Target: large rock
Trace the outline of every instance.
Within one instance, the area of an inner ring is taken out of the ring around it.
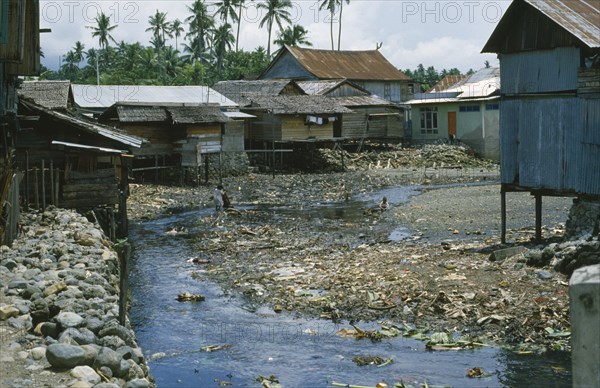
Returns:
[[[111,349],[106,347],[102,347],[99,351],[93,363],[92,367],[96,369],[105,366],[111,369],[111,370],[115,376],[120,377],[119,372],[121,372],[121,361],[123,360],[120,354],[115,351]]]
[[[0,320],[6,320],[12,317],[15,317],[19,315],[20,311],[13,305],[8,305],[0,307]]]
[[[57,343],[48,346],[46,350],[46,357],[52,366],[58,368],[72,368],[79,365],[84,365],[86,360],[86,353],[81,347],[67,344]]]
[[[70,328],[76,328],[82,325],[84,319],[79,315],[75,313],[71,312],[61,312],[57,315],[56,320],[62,330]]]
[[[91,384],[92,385],[99,383],[101,381],[101,377],[90,367],[86,365],[82,366],[78,366],[72,369],[70,373],[73,377]]]

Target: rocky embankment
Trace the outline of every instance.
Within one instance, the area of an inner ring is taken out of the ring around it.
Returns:
[[[97,226],[75,211],[51,208],[44,212],[22,214],[22,231],[12,247],[0,246],[0,362],[0,387],[60,387],[133,388],[154,386],[141,350],[137,345],[134,332],[130,328],[119,325],[119,259],[111,244]]]

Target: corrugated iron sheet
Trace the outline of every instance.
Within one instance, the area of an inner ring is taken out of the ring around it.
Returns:
[[[579,48],[573,47],[561,47],[552,50],[528,52],[522,52],[511,54],[500,54],[500,61],[502,72],[501,89],[503,94],[540,93],[560,91],[573,91],[577,89],[577,79],[580,62]]]
[[[118,102],[149,103],[161,104],[172,103],[190,104],[194,105],[212,103],[216,103],[223,107],[236,107],[237,104],[216,91],[206,86],[156,86],[134,85],[82,85],[72,84],[71,86],[75,102],[79,107],[88,109],[99,108],[107,108]]]
[[[410,80],[410,78],[400,71],[385,58],[378,50],[356,51],[339,51],[310,49],[286,46],[286,48],[299,62],[303,66],[312,74],[321,79],[337,79],[368,80],[391,81],[401,81]]]
[[[524,0],[571,33],[591,48],[596,48],[600,47],[600,3],[596,0]]]
[[[535,98],[516,100],[503,100],[501,107],[501,146],[502,182],[521,186],[532,189],[546,189],[567,192],[600,195],[600,99],[584,99],[573,97]]]

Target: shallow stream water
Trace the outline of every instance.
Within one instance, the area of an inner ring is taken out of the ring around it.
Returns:
[[[164,234],[171,227],[185,227],[191,236],[202,232],[196,220],[214,210],[206,209],[181,214],[132,226],[130,237],[134,244],[134,252],[130,266],[130,290],[132,297],[130,318],[140,344],[149,360],[149,365],[159,387],[261,387],[256,377],[275,375],[284,388],[308,388],[331,387],[333,382],[374,387],[378,382],[385,381],[390,386],[398,382],[417,385],[465,387],[515,387],[526,386],[567,387],[571,385],[570,360],[562,354],[541,356],[519,355],[494,347],[469,350],[440,352],[427,350],[423,342],[407,338],[398,337],[377,342],[340,337],[335,333],[342,328],[351,328],[348,322],[333,323],[325,320],[299,318],[285,313],[277,314],[267,307],[250,305],[242,296],[227,294],[216,284],[206,279],[192,279],[192,272],[199,272],[198,265],[185,260],[196,256],[191,239]],[[276,208],[270,210],[272,217],[291,215],[319,219],[347,220],[362,217],[365,208],[374,207],[383,195],[387,196],[392,206],[403,203],[418,192],[416,188],[397,187],[370,195],[360,196],[342,204],[317,204],[311,209]],[[354,356],[377,356],[394,359],[386,366],[357,366],[352,360]],[[177,295],[185,291],[206,296],[205,302],[181,303],[176,300]],[[409,229],[399,226],[390,233],[390,238],[399,240],[410,235]],[[466,378],[467,371],[475,367],[483,368],[487,375],[481,378]],[[213,352],[199,351],[206,345],[232,345]],[[378,322],[358,322],[360,328],[379,328]]]

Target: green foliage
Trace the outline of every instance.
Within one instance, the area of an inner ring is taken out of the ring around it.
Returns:
[[[423,64],[419,64],[416,70],[406,69],[402,71],[410,78],[421,85],[421,91],[426,91],[430,89],[442,79],[449,75],[461,75],[460,69],[454,68],[448,70],[444,69],[439,73],[433,66],[429,66],[426,70]]]

